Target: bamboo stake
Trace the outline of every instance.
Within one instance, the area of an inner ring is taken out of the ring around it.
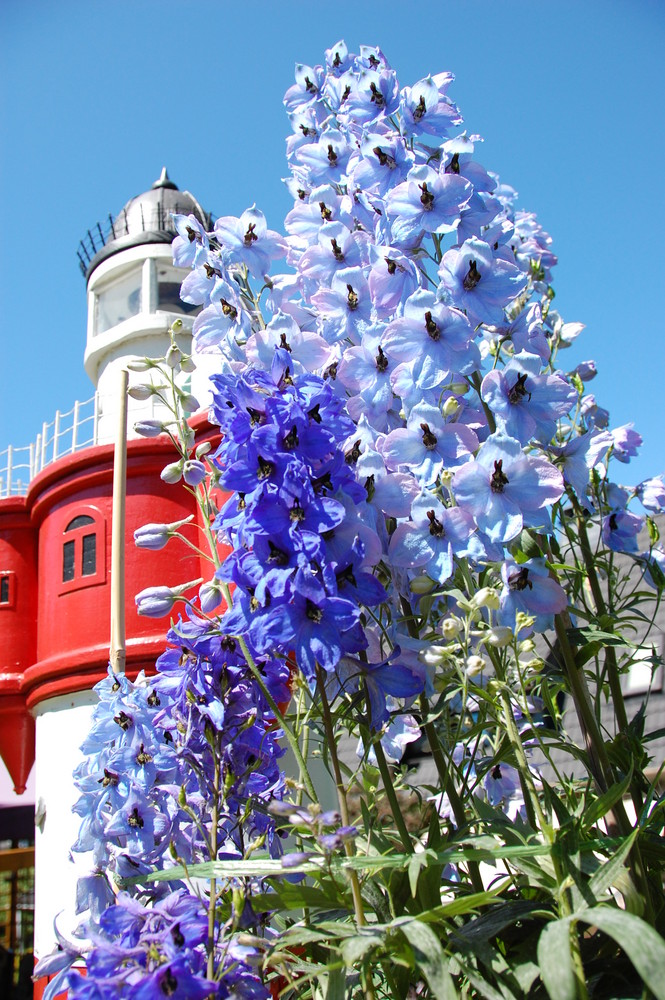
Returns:
[[[111,599],[111,616],[110,661],[112,671],[117,674],[124,673],[126,653],[125,642],[125,513],[127,450],[127,405],[128,371],[123,369],[120,373],[120,406],[114,454],[112,521]]]

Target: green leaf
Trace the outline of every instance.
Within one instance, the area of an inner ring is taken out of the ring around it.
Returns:
[[[363,930],[357,934],[344,940],[341,945],[341,952],[347,967],[351,967],[358,962],[362,962],[369,953],[383,943],[384,937],[383,932],[374,931],[368,932]]]
[[[658,1000],[665,1000],[665,942],[655,929],[640,918],[623,910],[606,906],[599,906],[576,915],[578,919],[595,926],[616,941],[625,952],[640,976]]]
[[[541,933],[538,941],[537,954],[542,980],[552,1000],[576,1000],[577,995],[576,984],[570,945],[571,918],[567,917],[560,920],[554,920],[547,924]]]
[[[421,870],[427,867],[430,862],[429,854],[434,854],[435,861],[436,859],[434,852],[425,851],[413,855],[408,866],[408,875],[412,898],[416,898],[418,880]]]
[[[632,777],[632,766],[622,781],[618,782],[610,787],[606,792],[596,798],[584,812],[583,817],[583,822],[587,828],[592,826],[608,812],[616,802],[622,798],[630,785]]]
[[[437,1000],[457,1000],[459,995],[446,966],[445,955],[439,938],[430,927],[418,920],[412,920],[399,924],[399,929],[407,939],[413,950],[416,961],[426,979],[433,997]]]
[[[588,884],[589,889],[598,901],[610,886],[616,884],[617,878],[626,872],[624,863],[639,832],[639,828],[636,828],[624,842],[611,858],[606,861],[591,877]]]

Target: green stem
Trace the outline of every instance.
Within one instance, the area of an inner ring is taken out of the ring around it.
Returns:
[[[342,822],[343,826],[351,826],[350,822],[346,792],[338,757],[334,730],[330,708],[325,688],[325,677],[320,667],[317,666],[317,685],[322,708],[322,718],[326,735],[327,747],[331,760]],[[350,870],[348,874],[354,905],[357,926],[365,926],[367,922],[365,916],[359,881],[355,870]],[[351,858],[354,854],[354,849],[351,841],[347,839],[344,843],[346,855]]]
[[[215,923],[217,893],[216,878],[212,877],[210,881],[210,896],[208,908],[207,971],[207,979],[214,980],[214,965]],[[213,791],[214,797],[211,818],[211,829],[210,852],[213,863],[217,860],[220,781],[221,775],[219,754],[214,752],[214,772]]]
[[[317,801],[317,795],[297,739],[291,730],[272,695],[266,685],[265,680],[255,663],[247,644],[242,636],[236,636],[247,665],[257,682],[276,720],[279,724],[298,764],[305,788],[312,801]],[[222,582],[222,589],[228,607],[232,607],[232,600],[228,584]]]
[[[398,802],[389,768],[380,740],[378,736],[373,745],[376,758],[385,792],[388,800],[399,836],[406,853],[414,853],[414,848]]]

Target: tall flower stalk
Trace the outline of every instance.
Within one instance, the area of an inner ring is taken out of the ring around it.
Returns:
[[[149,549],[181,543],[210,554],[210,579],[174,586],[156,585],[136,597],[141,614],[174,615],[154,678],[105,680],[77,782],[82,829],[75,851],[93,851],[94,872],[82,886],[80,939],[41,966],[58,973],[46,1000],[66,985],[71,996],[367,997],[604,997],[622,981],[664,998],[658,963],[663,963],[662,808],[651,780],[643,711],[630,719],[621,682],[650,638],[647,626],[637,642],[625,626],[662,594],[664,561],[655,520],[665,503],[662,479],[621,487],[609,475],[627,464],[642,440],[631,427],[614,428],[585,385],[596,372],[590,361],[564,371],[560,360],[582,330],[554,311],[552,240],[533,216],[516,208],[516,194],[475,158],[479,137],[461,130],[463,116],[450,95],[453,75],[441,72],[403,88],[380,49],[366,45],[354,55],[339,41],[317,66],[300,65],[284,100],[292,131],[286,144],[293,204],[281,236],[257,208],[219,219],[208,233],[194,216],[175,218],[174,262],[185,269],[181,297],[196,307],[193,359],[179,348],[177,328],[166,359],[138,362],[154,379],[134,392],[158,392],[174,419],[138,430],[170,435],[177,452],[161,479],[189,490],[203,510],[201,538],[189,520],[138,529],[136,543]],[[210,419],[220,428],[217,448],[198,447],[186,417],[198,406],[176,379],[203,352],[218,358]],[[606,730],[606,681],[616,729]],[[622,798],[629,791],[637,816],[631,821]],[[86,979],[69,967],[83,953]]]

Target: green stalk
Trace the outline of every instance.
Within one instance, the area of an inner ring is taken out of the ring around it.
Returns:
[[[331,760],[342,822],[343,826],[350,826],[348,806],[345,787],[338,757],[334,730],[330,708],[325,689],[325,677],[317,664],[317,685],[322,708],[322,718],[326,735],[327,747]],[[365,926],[367,922],[365,915],[358,877],[355,870],[349,870],[348,875],[351,887],[357,926]],[[347,856],[352,857],[355,853],[351,841],[345,840],[344,845]]]
[[[243,636],[236,636],[247,665],[257,682],[276,720],[279,724],[298,764],[305,788],[312,801],[317,801],[317,795],[297,739],[291,730],[278,706],[266,685],[265,680],[255,663]],[[222,590],[228,607],[232,607],[232,600],[228,584],[222,582]]]

